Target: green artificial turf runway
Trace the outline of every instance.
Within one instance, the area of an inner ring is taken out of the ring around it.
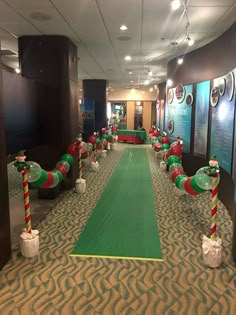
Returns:
[[[155,214],[154,201],[151,176],[146,148],[126,148],[123,153],[120,160],[97,203],[95,208],[73,250],[71,255],[82,256],[87,256],[135,259],[152,260],[161,260],[162,258],[156,218]]]

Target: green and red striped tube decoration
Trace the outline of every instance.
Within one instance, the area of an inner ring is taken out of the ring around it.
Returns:
[[[216,235],[217,217],[217,210],[218,192],[218,175],[212,177],[212,190],[211,207],[211,234],[210,236],[211,240],[215,240],[216,239]]]
[[[24,199],[25,215],[26,229],[27,233],[32,233],[31,224],[30,204],[29,196],[28,179],[28,172],[27,168],[24,168],[22,172],[23,182]]]

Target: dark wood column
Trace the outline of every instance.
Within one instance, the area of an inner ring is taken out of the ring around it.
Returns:
[[[19,49],[19,59],[22,76],[35,80],[38,84],[38,118],[40,125],[40,131],[41,143],[44,144],[42,149],[29,152],[28,157],[33,160],[38,161],[42,167],[49,170],[53,168],[59,159],[60,155],[64,153],[68,145],[73,142],[79,131],[79,103],[77,77],[77,48],[66,36],[23,36],[18,39]],[[72,174],[73,179],[77,176]]]
[[[83,96],[89,98],[93,99],[95,102],[95,129],[96,131],[100,130],[107,125],[106,112],[106,89],[107,81],[105,80],[83,80]]]
[[[5,123],[4,114],[3,93],[2,78],[2,74],[1,63],[0,66],[0,270],[11,257],[11,244],[10,221],[9,207],[8,188],[7,165],[6,149],[5,136]]]

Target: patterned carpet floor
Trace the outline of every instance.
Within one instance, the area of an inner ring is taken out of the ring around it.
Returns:
[[[195,197],[187,195],[178,196],[167,174],[159,169],[159,162],[150,146],[146,145],[151,169],[156,211],[162,250],[163,262],[150,262],[120,259],[81,258],[69,256],[75,243],[79,237],[119,159],[126,144],[116,144],[116,150],[110,151],[107,158],[100,160],[100,170],[97,174],[90,171],[86,172],[87,190],[83,195],[76,194],[73,190],[63,192],[56,204],[42,221],[38,223],[36,227],[40,232],[40,253],[38,257],[28,259],[21,256],[19,246],[14,247],[12,259],[0,272],[0,315],[60,315],[166,315],[191,315],[195,314],[208,315],[236,315],[236,268],[231,256],[232,238],[232,222],[227,211],[220,201],[218,208],[218,232],[223,242],[223,262],[220,268],[212,269],[204,265],[201,252],[201,241],[203,233],[209,235],[210,225],[210,196],[208,192]],[[16,194],[17,188],[12,194]]]

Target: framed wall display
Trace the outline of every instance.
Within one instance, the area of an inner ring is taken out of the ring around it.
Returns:
[[[219,82],[219,92],[220,96],[223,96],[225,92],[226,81],[225,78],[221,78]]]
[[[186,95],[186,100],[185,98],[186,104],[187,106],[191,106],[193,102],[193,95],[190,93]]]
[[[219,99],[219,88],[217,87],[213,87],[211,90],[210,99],[211,104],[214,108],[218,103]]]
[[[175,120],[171,119],[168,121],[168,127],[167,125],[168,130],[168,134],[172,134],[174,131],[174,121]]]
[[[231,101],[233,97],[234,93],[235,85],[234,79],[235,81],[234,74],[233,72],[229,72],[226,76],[226,94],[229,101]]]
[[[171,87],[168,91],[167,96],[168,102],[170,105],[173,101],[174,95],[173,89]]]
[[[181,84],[180,84],[176,86],[175,93],[176,97],[178,101],[178,103],[182,103],[185,97],[185,87]]]

